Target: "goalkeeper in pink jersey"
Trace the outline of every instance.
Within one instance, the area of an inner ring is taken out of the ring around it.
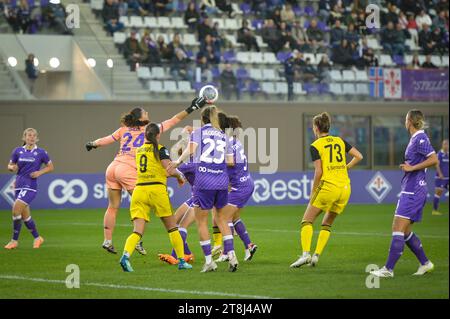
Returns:
[[[122,194],[122,190],[126,190],[131,195],[135,186],[137,176],[135,158],[135,153],[136,149],[144,144],[145,140],[145,126],[150,123],[148,112],[141,108],[135,108],[123,116],[121,120],[122,126],[110,135],[87,143],[86,148],[88,151],[120,141],[120,148],[114,159],[108,167],[105,174],[109,204],[104,217],[104,241],[102,247],[109,252],[115,254],[117,253],[112,243],[112,237],[116,221],[117,212],[120,207]],[[166,132],[185,118],[195,110],[199,109],[205,105],[205,99],[197,96],[186,110],[180,112],[171,118],[159,124],[161,133]],[[135,248],[141,254],[147,254],[140,241]]]

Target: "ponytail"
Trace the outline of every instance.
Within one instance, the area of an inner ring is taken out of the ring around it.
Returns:
[[[331,123],[331,118],[328,112],[323,112],[313,117],[313,125],[315,125],[321,133],[328,133],[330,129]]]
[[[219,112],[217,108],[218,107],[211,105],[213,106],[206,107],[203,111],[201,115],[203,123],[206,124],[210,124],[215,128],[220,130],[221,129],[219,119]]]
[[[427,128],[428,126],[425,120],[425,118],[423,114],[420,110],[416,109],[413,109],[409,111],[407,117],[410,122],[415,129],[420,130]]]
[[[158,146],[159,144],[157,140],[157,137],[160,132],[159,126],[155,123],[150,123],[146,128],[145,132],[145,136],[148,142],[150,142],[153,146],[153,151],[155,158],[159,161],[160,159]]]
[[[123,115],[121,119],[121,124],[127,127],[138,127],[147,125],[150,121],[141,121],[140,119],[142,116],[143,109],[141,108],[135,108],[128,113]]]

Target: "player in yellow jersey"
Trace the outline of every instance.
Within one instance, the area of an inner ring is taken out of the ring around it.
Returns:
[[[315,170],[312,195],[308,206],[305,212],[302,220],[301,235],[301,244],[303,253],[298,260],[291,264],[291,267],[296,268],[309,264],[313,266],[317,265],[320,256],[329,238],[332,225],[337,216],[343,212],[347,204],[350,197],[351,191],[350,181],[347,170],[356,165],[363,157],[359,151],[340,137],[329,135],[331,122],[329,113],[324,112],[313,117],[313,129],[316,139],[311,145],[310,149],[311,155]],[[315,220],[322,212],[325,212],[315,252],[312,257],[310,251],[313,233],[313,224]],[[347,153],[352,157],[351,161],[347,163]]]
[[[182,174],[176,169],[169,169],[166,175],[166,169],[171,162],[168,150],[163,146],[159,144],[160,134],[160,129],[158,125],[154,123],[150,123],[145,130],[145,136],[146,140],[145,144],[136,150],[137,183],[131,198],[130,213],[134,228],[133,232],[127,239],[125,245],[123,254],[120,260],[120,264],[125,272],[129,272],[133,271],[129,259],[135,249],[136,244],[139,242],[144,233],[146,223],[150,221],[150,211],[154,211],[155,215],[159,217],[168,231],[170,241],[179,258],[178,269],[190,269],[193,267],[184,261],[184,246],[183,241],[177,226],[175,217],[172,212],[172,209],[167,191],[167,175],[177,178],[179,184],[183,185],[185,180]]]

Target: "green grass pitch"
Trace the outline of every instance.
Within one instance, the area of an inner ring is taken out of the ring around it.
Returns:
[[[289,265],[299,256],[299,222],[305,207],[250,207],[245,210],[243,217],[252,239],[260,247],[253,260],[247,263],[241,261],[239,270],[235,273],[228,273],[225,264],[220,264],[217,273],[200,274],[203,259],[195,226],[190,229],[189,242],[196,257],[193,271],[181,271],[158,260],[156,254],[170,251],[170,244],[162,223],[154,216],[143,239],[149,253],[146,257],[136,253],[131,257],[135,273],[123,273],[118,263],[119,255],[109,254],[101,248],[103,210],[36,210],[33,214],[39,230],[46,241],[39,250],[32,250],[32,238],[27,229],[22,227],[19,249],[12,251],[0,250],[0,298],[250,298],[255,297],[290,298],[449,298],[449,233],[448,204],[441,206],[444,216],[431,216],[431,207],[427,204],[423,222],[415,226],[415,230],[421,238],[426,251],[436,267],[434,272],[422,277],[411,276],[417,269],[419,263],[407,247],[395,270],[395,278],[381,280],[379,288],[368,289],[365,284],[367,275],[365,269],[368,264],[382,265],[386,259],[389,246],[394,205],[350,205],[342,216],[335,223],[331,237],[318,266],[314,268],[290,269]],[[128,210],[122,209],[119,214],[114,240],[117,251],[121,251],[126,238],[131,231]],[[69,289],[65,286],[66,268],[70,264],[79,265],[81,288]],[[9,211],[0,211],[0,241],[2,245],[11,238],[11,219]],[[242,260],[243,246],[239,238],[235,236],[235,244],[238,256]],[[320,221],[315,224],[314,248]]]

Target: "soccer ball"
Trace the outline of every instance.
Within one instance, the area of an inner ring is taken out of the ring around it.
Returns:
[[[199,96],[205,98],[207,104],[212,104],[216,102],[218,98],[219,94],[217,89],[214,86],[210,85],[206,85],[201,88],[199,92]]]

